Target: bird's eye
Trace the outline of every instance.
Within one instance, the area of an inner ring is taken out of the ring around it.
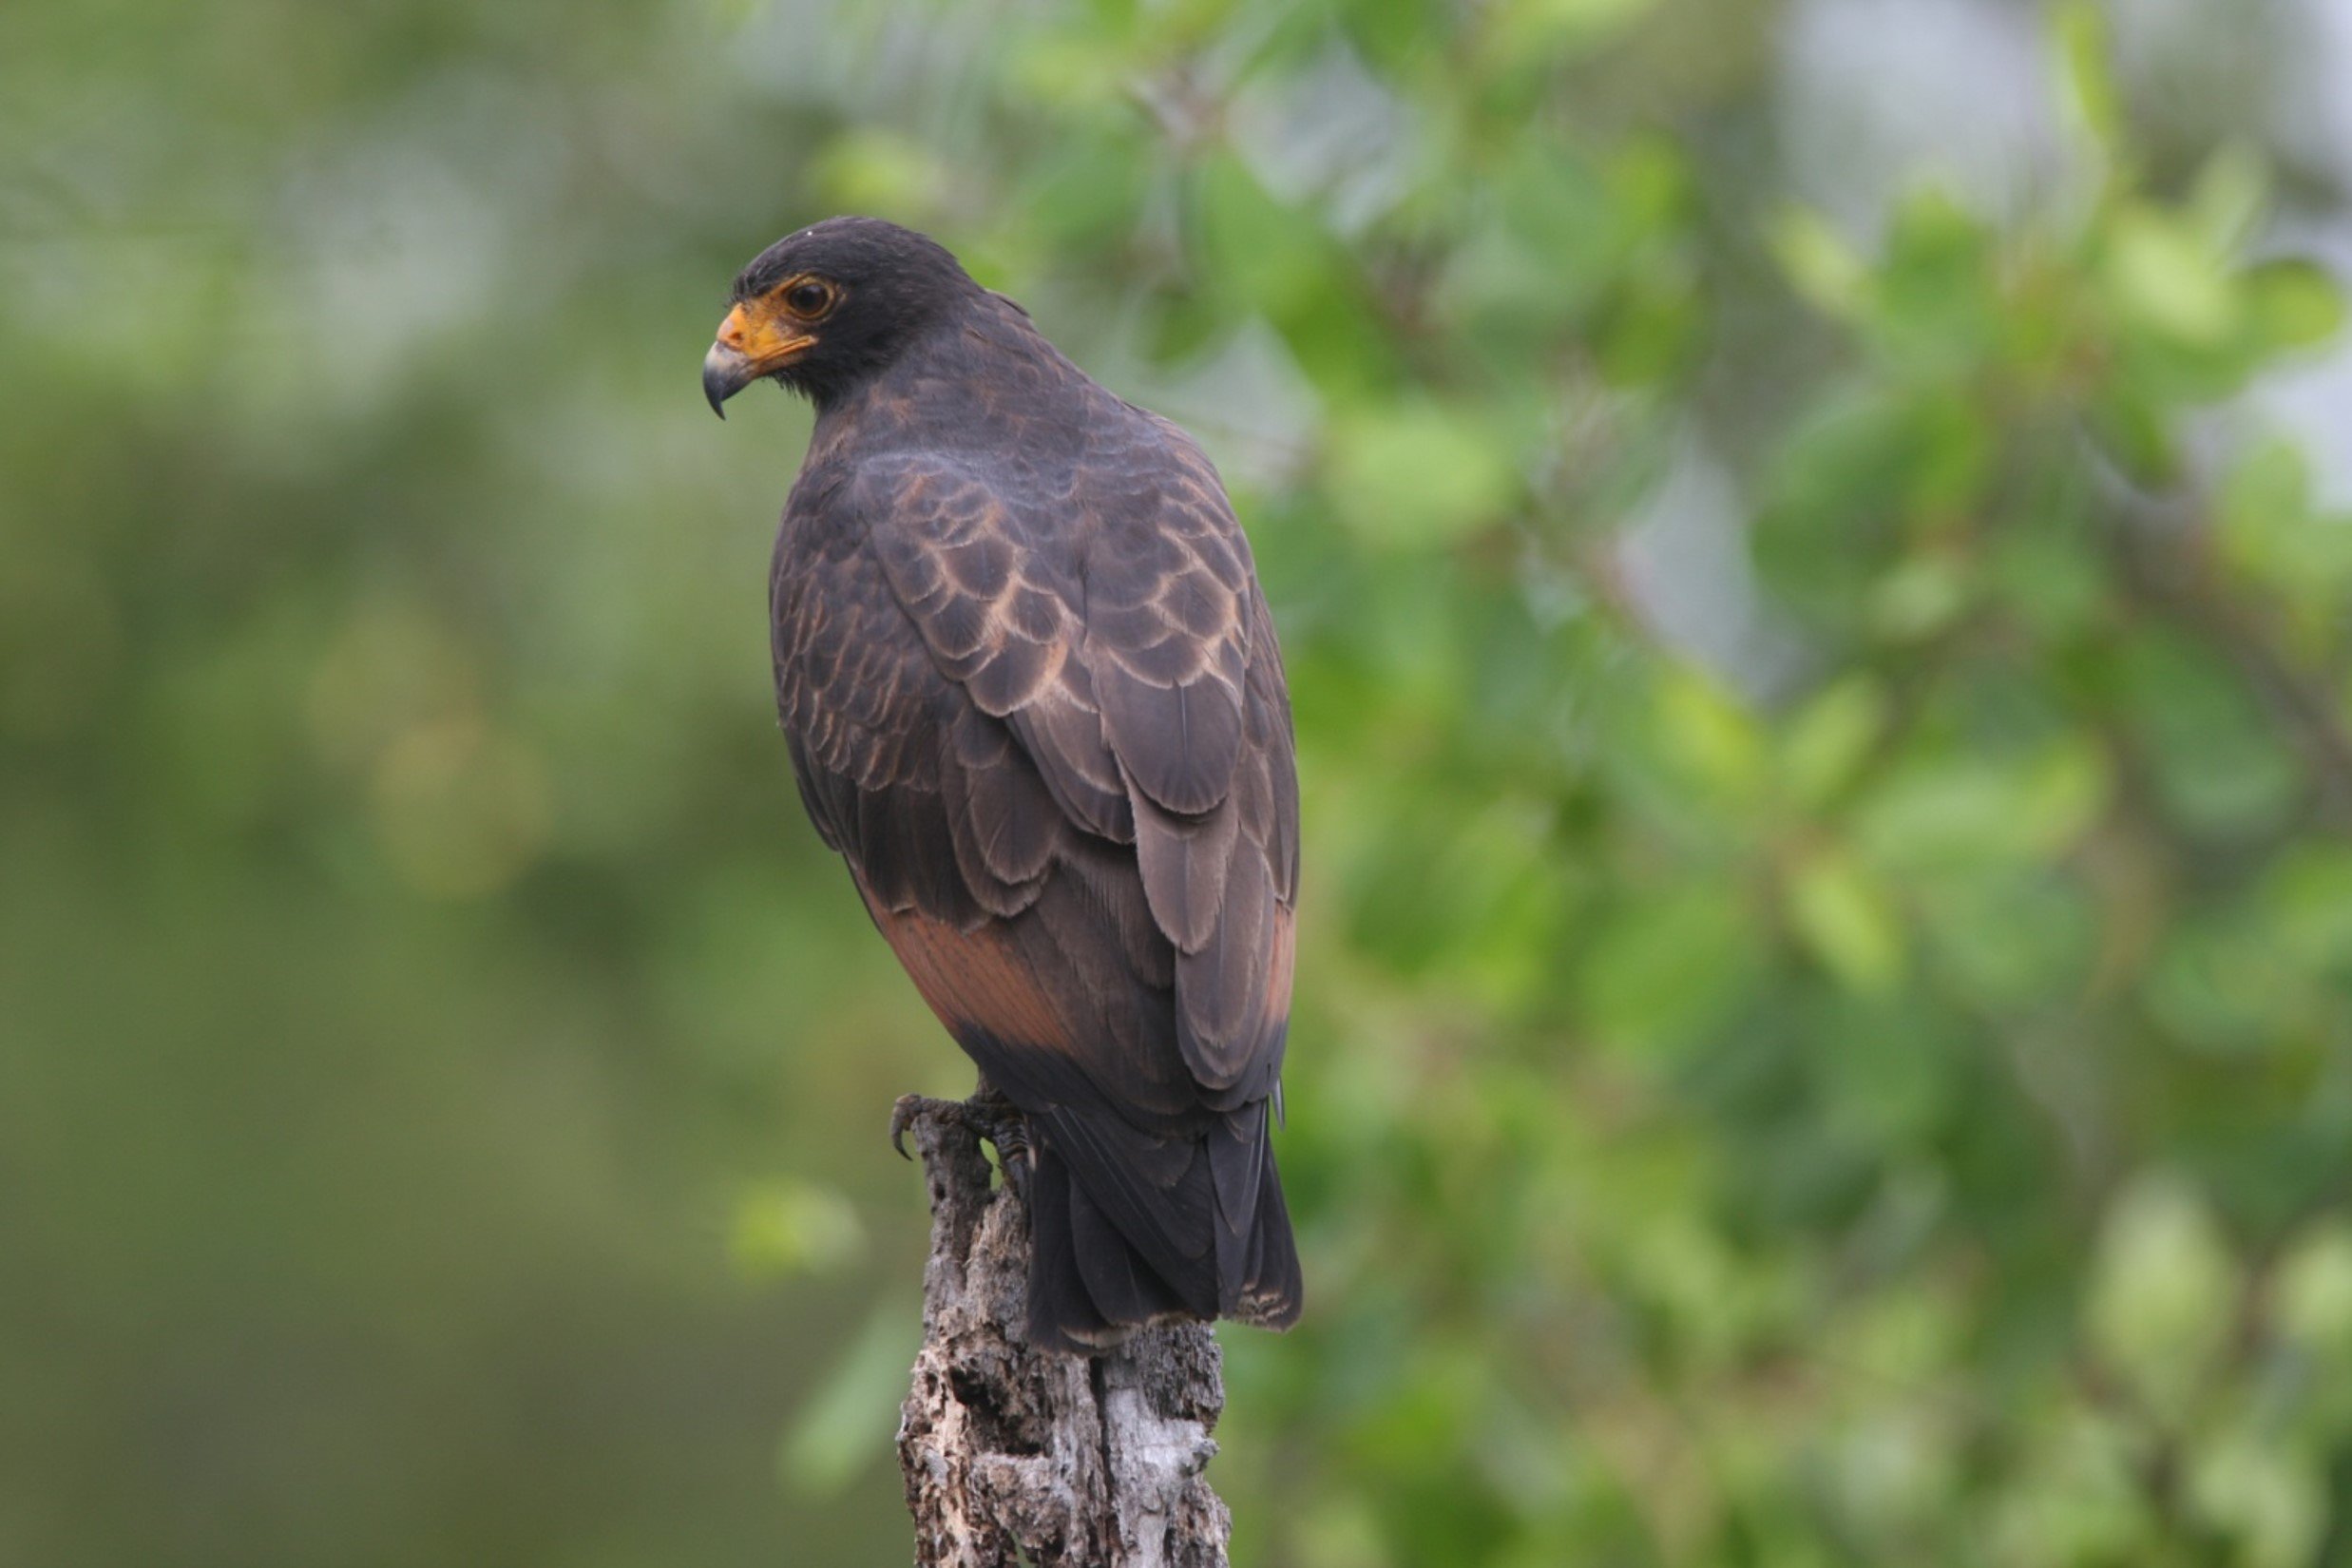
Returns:
[[[784,301],[788,309],[797,316],[804,317],[813,317],[822,314],[832,301],[832,292],[826,284],[813,281],[803,281],[793,286],[785,293]]]

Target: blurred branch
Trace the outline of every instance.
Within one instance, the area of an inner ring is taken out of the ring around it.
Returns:
[[[900,1102],[899,1124],[912,1134],[926,1171],[933,1223],[931,1252],[925,1274],[925,1341],[903,1410],[898,1444],[921,1568],[1224,1568],[1230,1515],[1201,1475],[1216,1445],[1210,1435],[1223,1407],[1221,1359],[1209,1327],[1192,1323],[1143,1329],[1113,1351],[1089,1358],[1034,1350],[1023,1336],[1028,1252],[1025,1207],[1009,1190],[995,1190],[967,1104],[908,1098]]]
[[[2352,823],[2352,739],[2330,694],[2311,680],[2279,645],[2267,618],[2259,608],[2243,603],[2220,576],[2206,546],[2213,528],[2200,510],[2182,523],[2145,504],[2128,508],[2121,526],[2109,530],[2121,580],[2139,600],[2168,613],[2225,657],[2294,741],[2310,767],[2323,817],[2338,825]]]

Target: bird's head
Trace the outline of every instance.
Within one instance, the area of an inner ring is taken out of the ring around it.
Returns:
[[[815,223],[772,245],[745,267],[733,285],[733,304],[704,359],[702,380],[707,399],[722,418],[724,402],[753,381],[768,376],[824,403],[883,370],[911,342],[979,289],[951,254],[926,236],[880,220],[844,216]]]

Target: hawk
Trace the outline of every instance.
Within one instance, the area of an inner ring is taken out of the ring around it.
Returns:
[[[1151,1321],[1225,1317],[1286,1328],[1300,1312],[1300,1268],[1271,1145],[1291,992],[1299,808],[1291,715],[1276,637],[1246,541],[1214,468],[1184,430],[1104,390],[1046,341],[1019,304],[976,283],[948,251],[923,235],[873,219],[836,217],[777,241],[741,272],[702,376],[714,411],[755,379],[772,378],[813,401],[814,431],[784,510],[771,574],[772,648],[779,715],[804,807],[926,1002],[1026,1127],[1006,1158],[1031,1221],[1027,1329],[1033,1344],[1086,1353]]]

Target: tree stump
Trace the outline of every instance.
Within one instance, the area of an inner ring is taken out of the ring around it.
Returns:
[[[924,1343],[902,1412],[898,1445],[920,1568],[1223,1568],[1231,1516],[1203,1478],[1223,1402],[1220,1351],[1207,1324],[1189,1323],[1142,1329],[1115,1349],[1089,1357],[1030,1349],[1023,1338],[1028,1245],[1026,1207],[1009,1188],[993,1188],[976,1105],[908,1097],[900,1101],[894,1127],[911,1134],[926,1173],[932,1218],[931,1248],[925,1276]]]

